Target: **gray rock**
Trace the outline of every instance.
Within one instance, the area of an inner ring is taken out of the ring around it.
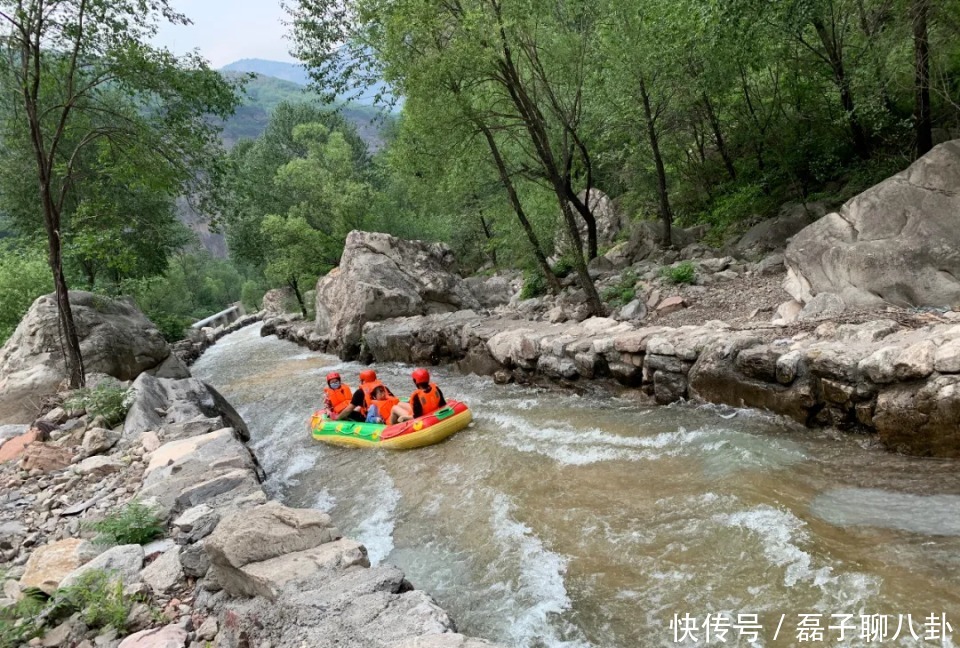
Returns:
[[[124,585],[131,585],[140,581],[140,571],[143,565],[144,557],[143,548],[139,545],[121,545],[107,550],[89,562],[69,573],[60,583],[60,587],[66,587],[77,583],[81,576],[91,571],[98,570],[113,573],[120,578]]]
[[[805,321],[836,317],[842,314],[846,309],[846,305],[841,297],[832,293],[821,293],[809,300],[797,316],[797,320]]]
[[[734,247],[738,256],[750,258],[758,258],[768,252],[784,249],[791,237],[813,223],[827,212],[827,204],[822,202],[804,204],[790,203],[783,206],[777,216],[761,222],[750,229],[738,240]]]
[[[330,341],[330,351],[352,358],[359,353],[362,330],[365,323],[401,316],[410,316],[479,308],[480,304],[456,272],[456,261],[451,250],[442,244],[419,241],[405,241],[386,234],[354,231],[348,235],[339,267],[320,279],[317,285],[316,310],[316,328],[318,333]]]
[[[94,455],[106,452],[112,448],[120,438],[121,432],[112,430],[113,429],[93,428],[86,432],[83,438],[82,445],[84,452],[88,455]]]
[[[201,543],[185,546],[179,554],[179,558],[184,574],[189,577],[198,578],[203,578],[208,572],[210,565],[210,559]]]
[[[785,267],[784,265],[785,261],[784,253],[774,253],[764,258],[756,264],[755,269],[756,272],[761,275],[772,275],[784,271]]]
[[[642,320],[646,318],[648,312],[647,307],[642,299],[635,299],[622,307],[617,314],[617,319],[624,320]]]
[[[185,510],[172,524],[179,531],[176,541],[180,544],[189,544],[194,543],[204,538],[212,532],[220,520],[219,512],[204,504]]]
[[[141,578],[157,595],[170,591],[183,579],[184,571],[181,565],[179,545],[162,554],[145,568],[141,571]]]
[[[88,475],[96,477],[103,477],[123,470],[126,466],[123,462],[109,456],[98,455],[87,458],[82,461],[73,468],[81,475]]]
[[[87,373],[104,373],[121,380],[131,380],[143,372],[156,366],[169,356],[170,350],[160,333],[140,312],[129,303],[86,292],[70,291],[70,299]],[[39,398],[55,393],[63,378],[57,308],[55,295],[46,295],[36,300],[15,331],[0,350],[0,424],[32,422],[36,417]]]
[[[886,302],[904,306],[951,306],[960,302],[960,217],[960,150],[960,139],[937,146],[905,170],[848,201],[837,213],[830,214],[797,234],[786,250],[787,277],[783,287],[800,301],[808,301],[816,294],[827,292],[836,294],[852,306],[870,306]]]

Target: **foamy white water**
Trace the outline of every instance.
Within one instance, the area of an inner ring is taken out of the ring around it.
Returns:
[[[725,645],[797,646],[796,616],[803,612],[863,614],[913,615],[913,619],[944,611],[960,630],[960,474],[955,463],[909,459],[866,448],[864,439],[806,430],[757,411],[712,406],[643,408],[626,399],[493,384],[489,379],[431,369],[446,395],[467,401],[475,413],[475,426],[436,446],[402,453],[337,448],[316,443],[306,433],[306,420],[320,402],[323,375],[336,368],[354,388],[361,366],[312,353],[273,338],[261,339],[255,326],[222,340],[198,362],[194,373],[216,385],[249,421],[258,458],[268,474],[267,490],[289,505],[327,510],[344,533],[365,543],[373,561],[398,564],[414,585],[431,593],[452,614],[463,632],[522,648],[706,645],[702,641],[675,642],[670,624],[676,615],[757,613],[762,629],[754,645],[740,638]],[[376,366],[381,378],[401,395],[410,387],[409,366]],[[877,645],[856,638],[833,645]],[[772,639],[782,615],[787,620],[777,639]],[[914,645],[900,638],[886,645]]]

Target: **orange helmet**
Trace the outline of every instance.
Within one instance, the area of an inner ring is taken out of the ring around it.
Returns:
[[[340,374],[336,372],[332,372],[328,374],[327,373],[326,379],[327,383],[329,383],[334,380],[337,380],[342,382]]]
[[[375,371],[371,369],[367,369],[360,372],[359,376],[360,382],[372,382],[377,380],[377,375]]]
[[[414,382],[419,385],[420,384],[429,383],[430,379],[430,375],[428,371],[422,368],[419,368],[413,371],[412,376]]]

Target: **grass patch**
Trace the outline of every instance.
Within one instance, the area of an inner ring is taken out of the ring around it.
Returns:
[[[107,422],[111,426],[123,421],[132,402],[133,391],[111,384],[101,384],[94,388],[82,388],[74,392],[65,400],[64,407],[67,411],[85,410],[91,417],[102,416]]]
[[[696,277],[695,265],[690,261],[685,261],[675,266],[665,267],[661,270],[661,275],[669,282],[675,284],[694,284]]]
[[[166,529],[162,519],[154,509],[148,507],[137,501],[133,500],[117,512],[110,515],[89,527],[100,534],[96,541],[100,543],[121,545],[128,544],[145,544],[163,535]]]
[[[547,294],[547,284],[543,275],[536,271],[529,270],[524,273],[524,283],[520,293],[520,299],[525,300],[541,296]]]
[[[37,619],[45,604],[45,596],[25,592],[23,598],[14,605],[0,610],[0,648],[15,648],[42,634],[42,626]]]
[[[120,634],[126,630],[126,623],[133,601],[125,598],[123,592],[123,583],[120,578],[102,570],[92,570],[83,574],[75,585],[58,590],[54,597],[55,605],[64,606],[71,610],[79,612],[84,623],[91,628],[114,627]]]
[[[632,269],[627,269],[621,275],[619,281],[615,284],[604,289],[601,297],[613,307],[621,306],[629,303],[636,298],[636,285],[638,277]]]

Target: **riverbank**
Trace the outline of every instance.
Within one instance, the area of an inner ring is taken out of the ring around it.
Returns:
[[[0,516],[0,547],[5,579],[1,608],[14,611],[25,596],[63,597],[64,585],[82,583],[84,573],[105,574],[132,604],[108,624],[92,620],[82,607],[66,618],[45,611],[37,645],[98,647],[289,646],[478,647],[490,644],[456,635],[453,620],[425,592],[414,589],[400,570],[387,566],[371,567],[364,546],[341,535],[326,512],[310,509],[293,509],[269,500],[262,486],[265,474],[247,444],[250,438],[245,422],[216,390],[197,379],[167,379],[141,374],[132,385],[134,397],[122,425],[111,426],[92,412],[53,409],[26,431],[1,445],[0,481],[5,491]],[[128,508],[135,500],[155,513],[161,534],[147,545],[127,543],[112,547],[94,543],[93,522]]]
[[[544,378],[565,386],[608,377],[623,386],[639,389],[662,405],[684,400],[763,409],[813,427],[830,427],[857,433],[874,433],[889,450],[920,456],[960,457],[960,329],[960,315],[919,314],[857,323],[807,322],[792,326],[769,326],[738,329],[718,320],[698,326],[645,326],[603,318],[553,324],[469,311],[412,317],[364,324],[361,360],[418,364],[454,363],[461,371],[493,376],[498,382],[528,382]],[[327,347],[311,323],[280,318],[266,319],[261,334],[273,334],[317,351]]]

